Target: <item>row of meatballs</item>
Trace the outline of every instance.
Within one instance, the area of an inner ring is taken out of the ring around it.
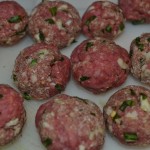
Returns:
[[[49,98],[65,90],[65,88],[70,78],[70,74],[72,73],[75,81],[80,85],[86,89],[96,94],[104,92],[121,85],[126,81],[129,71],[138,79],[143,83],[150,84],[150,70],[149,66],[150,62],[150,33],[145,33],[138,37],[133,40],[130,47],[130,54],[128,54],[127,50],[118,45],[114,42],[110,40],[102,38],[94,38],[86,40],[80,43],[73,51],[71,55],[70,59],[67,57],[61,54],[56,46],[52,44],[38,43],[28,47],[23,50],[19,54],[16,59],[12,77],[14,82],[17,87],[21,92],[26,100],[30,100],[31,99],[40,100]]]
[[[123,0],[119,0],[119,7],[118,5],[108,1],[97,1],[92,3],[88,8],[81,19],[79,14],[75,7],[68,3],[64,1],[52,1],[44,0],[34,8],[29,17],[27,13],[23,7],[14,1],[4,1],[0,2],[0,11],[1,15],[0,20],[0,45],[10,45],[14,44],[24,37],[27,31],[35,41],[39,43],[42,42],[49,44],[53,43],[60,49],[70,45],[71,43],[75,42],[76,37],[78,36],[82,27],[83,34],[90,38],[97,37],[101,37],[111,39],[115,38],[124,30],[125,26],[125,21],[126,19],[131,21],[135,24],[142,23],[150,23],[150,15],[149,11],[150,9],[150,5],[149,0],[143,0],[145,1],[137,0],[132,1],[130,0],[125,1]]]
[[[150,145],[150,131],[149,127],[150,119],[150,90],[140,86],[134,86],[130,85],[118,91],[111,96],[105,106],[104,105],[103,114],[100,109],[96,104],[89,100],[84,99],[77,97],[72,97],[68,95],[61,94],[49,99],[49,101],[41,105],[37,111],[35,119],[35,124],[43,145],[49,150],[98,150],[102,149],[104,143],[105,137],[105,129],[123,144],[141,146]],[[8,85],[0,84],[0,115],[1,119],[0,126],[0,146],[7,144],[14,140],[21,132],[26,120],[26,114],[25,110],[23,106],[23,100],[22,96],[18,92]]]

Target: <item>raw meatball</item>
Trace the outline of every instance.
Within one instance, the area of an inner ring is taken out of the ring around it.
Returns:
[[[1,1],[0,4],[0,15],[1,13],[0,20],[0,45],[10,45],[14,44],[24,37],[26,33],[27,26],[28,20],[28,16],[25,10],[21,5],[14,1]]]
[[[129,145],[146,145],[150,144],[150,126],[149,128],[150,122],[150,90],[140,86],[128,86],[118,91],[112,95],[106,104],[104,108],[104,119],[105,117],[106,126],[110,133],[116,137],[121,143]]]
[[[135,77],[141,81],[142,82],[150,85],[150,33],[145,33],[138,37],[133,40],[130,47],[131,65],[132,63],[131,72],[133,75]]]
[[[41,140],[43,144],[47,147],[48,150],[99,150],[102,148],[104,141],[105,128],[104,125],[103,116],[98,106],[92,102],[91,102],[87,100],[76,97],[72,97],[67,95],[59,95],[57,96],[41,106],[40,107],[37,112],[36,117],[36,126],[40,135]]]
[[[81,20],[78,11],[70,4],[66,2],[62,1],[45,1],[36,6],[31,15],[29,21],[29,32],[32,37],[32,38],[36,40],[36,42],[44,42],[48,44],[52,43],[58,46],[58,48],[62,48],[67,46],[74,42],[77,36],[81,29]]]
[[[111,41],[100,38],[94,38],[96,39],[91,39],[83,41],[80,45],[76,47],[74,51],[72,53],[71,58],[73,69],[73,74],[74,78],[80,85],[94,93],[98,93],[106,91],[111,88],[117,87],[124,83],[128,75],[128,74],[130,67],[130,61],[129,56],[127,51],[123,48]]]
[[[149,23],[150,23],[150,0],[119,0],[119,5],[122,9],[125,17],[126,17],[126,19],[130,21],[134,24]]]
[[[110,39],[114,39],[115,38],[122,32],[123,32],[125,25],[124,27],[125,20],[121,9],[115,4],[111,2],[107,1],[96,1],[89,6],[87,10],[84,14],[82,18],[82,27],[83,33],[87,36],[91,38],[96,37],[102,37]]]
[[[23,104],[23,99],[19,93],[11,87],[8,85],[0,84],[0,146],[7,144],[14,140],[14,138],[18,136],[22,131],[22,129],[25,123],[26,119],[26,113]]]
[[[66,85],[69,80],[70,76],[70,66],[71,68],[70,60],[65,56],[58,52],[56,47],[52,45],[53,44],[49,45],[42,43],[38,43],[26,48],[20,53],[16,59],[16,60],[13,72],[13,78],[15,83],[18,88],[22,93],[25,99],[38,99],[36,100],[42,99],[46,99],[55,95],[59,93],[65,89]]]

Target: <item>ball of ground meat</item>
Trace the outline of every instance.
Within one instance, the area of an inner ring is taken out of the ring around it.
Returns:
[[[35,121],[42,143],[46,146],[48,150],[82,150],[99,150],[102,148],[104,141],[105,129],[104,125],[103,116],[98,106],[92,102],[88,100],[82,99],[77,97],[73,97],[66,95],[62,94],[57,96],[52,99],[51,99],[46,103],[40,106],[40,107],[37,112]]]
[[[118,45],[117,45],[112,41],[100,38],[94,38],[96,39],[91,39],[83,41],[80,45],[75,48],[71,55],[72,68],[73,74],[74,79],[82,86],[90,91],[94,93],[100,93],[112,88],[117,87],[124,83],[128,75],[128,74],[130,67],[130,59],[127,51],[123,48]]]
[[[114,39],[115,38],[121,33],[122,33],[125,27],[124,22],[125,24],[125,20],[121,9],[115,4],[111,2],[107,1],[96,1],[89,6],[87,10],[84,14],[82,18],[82,30],[84,34],[90,38],[97,37],[102,37],[110,39]]]
[[[22,131],[22,129],[25,123],[26,119],[26,113],[23,104],[23,99],[19,93],[14,89],[8,85],[2,84],[0,84],[0,146],[5,145],[9,143],[15,139]]]
[[[23,95],[25,99],[35,99],[39,100],[40,99],[46,99],[55,95],[59,93],[65,89],[66,85],[69,80],[70,76],[70,70],[71,66],[69,58],[65,56],[58,52],[56,47],[53,44],[49,45],[42,43],[38,43],[24,49],[18,56],[16,59],[14,68],[13,73],[13,78],[14,82]]]
[[[119,0],[119,5],[120,7],[123,11],[125,18],[130,21],[134,24],[150,23],[150,0]]]
[[[63,1],[44,1],[34,8],[34,9],[31,14],[29,21],[29,32],[32,38],[37,42],[44,42],[48,44],[52,43],[54,44],[59,48],[63,48],[70,45],[70,44],[74,42],[79,33],[81,29],[81,19],[78,12],[75,7],[68,3]]]
[[[132,64],[131,67],[131,72],[133,75],[135,77],[142,82],[150,85],[150,33],[145,33],[140,36],[135,38],[132,42],[130,47],[130,51],[131,63]]]
[[[14,1],[1,1],[0,4],[0,15],[1,13],[0,22],[0,45],[12,45],[16,43],[26,35],[26,32],[28,20],[28,16],[25,10],[21,5]]]
[[[130,85],[118,91],[112,95],[104,107],[104,117],[108,131],[118,139],[121,143],[129,145],[146,145],[150,144],[150,130],[149,126],[150,122],[150,90],[140,86],[132,86]]]

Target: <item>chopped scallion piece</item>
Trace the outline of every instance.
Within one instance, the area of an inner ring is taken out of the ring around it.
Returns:
[[[50,11],[52,16],[56,16],[57,12],[57,7],[53,7],[49,9]]]
[[[41,41],[44,41],[45,39],[45,37],[42,31],[39,31],[39,37]]]
[[[92,42],[88,42],[86,45],[86,49],[85,47],[86,51],[88,51],[88,48],[92,47],[94,44]]]
[[[150,42],[150,38],[148,38],[147,41]]]
[[[113,121],[115,121],[115,120],[120,118],[120,116],[116,113],[114,117],[113,116]]]
[[[110,33],[112,30],[112,28],[109,24],[105,29],[106,31]]]
[[[55,24],[54,20],[50,18],[51,19],[49,19],[44,20],[50,24]]]
[[[136,133],[124,133],[124,138],[126,142],[134,142],[138,140],[138,137]]]
[[[81,83],[83,81],[89,80],[87,79],[90,79],[90,77],[84,76],[83,75],[80,79]]]
[[[33,59],[30,64],[32,66],[36,65],[37,63],[37,59]]]
[[[147,95],[143,94],[145,93],[140,93],[140,99],[143,100],[147,99]]]
[[[21,21],[22,20],[21,16],[14,16],[8,19],[9,24],[10,23],[17,23]]]
[[[63,89],[63,86],[60,84],[56,84],[55,87],[60,93]]]
[[[27,92],[24,92],[23,95],[24,99],[29,100],[33,99],[32,98]]]
[[[122,22],[119,27],[121,31],[123,31],[125,27],[124,23]]]
[[[95,19],[96,19],[96,16],[92,16],[86,20],[85,25],[89,26],[91,22]]]
[[[52,139],[48,138],[46,140],[42,141],[43,145],[46,147],[50,146],[51,144],[52,146]]]
[[[132,100],[127,100],[125,101],[121,104],[121,105],[119,109],[122,111],[124,111],[128,106],[131,107],[134,105],[134,101]]]

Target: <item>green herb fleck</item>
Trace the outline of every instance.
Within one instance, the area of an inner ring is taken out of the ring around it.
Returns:
[[[110,33],[112,30],[112,28],[109,24],[105,29],[106,31]]]
[[[96,16],[92,16],[86,20],[85,25],[89,26],[91,22],[95,19],[96,19]]]
[[[46,147],[50,146],[51,144],[52,146],[52,139],[48,138],[46,140],[42,141],[43,145]]]
[[[124,111],[128,106],[131,107],[134,105],[134,101],[132,100],[127,100],[125,101],[121,104],[121,105],[119,109],[122,111]]]
[[[39,37],[41,41],[44,41],[45,39],[45,37],[42,31],[39,31]]]
[[[85,47],[86,51],[88,51],[88,48],[92,47],[94,44],[92,42],[88,42],[86,45],[86,49]]]
[[[54,20],[50,18],[51,19],[49,19],[44,20],[50,24],[55,24]]]
[[[80,79],[81,83],[83,81],[89,80],[87,79],[90,79],[90,77],[84,76],[83,75]]]
[[[56,16],[57,12],[57,7],[53,7],[49,9],[50,11],[52,16]]]
[[[13,80],[14,82],[17,81],[17,75],[13,74]]]
[[[26,92],[23,93],[23,98],[27,100],[31,100],[33,98]]]
[[[142,101],[143,100],[147,99],[147,95],[143,94],[145,93],[140,93],[140,97]]]
[[[140,19],[142,20],[136,20],[132,21],[133,26],[134,25],[137,25],[145,23],[145,19]]]
[[[138,137],[136,133],[124,133],[124,138],[126,142],[134,142],[138,140]]]
[[[121,31],[123,31],[125,27],[124,23],[122,22],[119,27]]]
[[[21,16],[14,16],[8,19],[9,24],[10,23],[17,23],[21,21],[22,20]]]
[[[0,99],[4,97],[2,96],[4,95],[0,94]]]
[[[32,66],[36,65],[37,63],[37,59],[33,59],[30,64]]]
[[[60,84],[56,84],[55,87],[60,93],[63,89],[63,86]]]
[[[138,49],[141,51],[145,50],[144,49],[144,44],[139,44]]]

